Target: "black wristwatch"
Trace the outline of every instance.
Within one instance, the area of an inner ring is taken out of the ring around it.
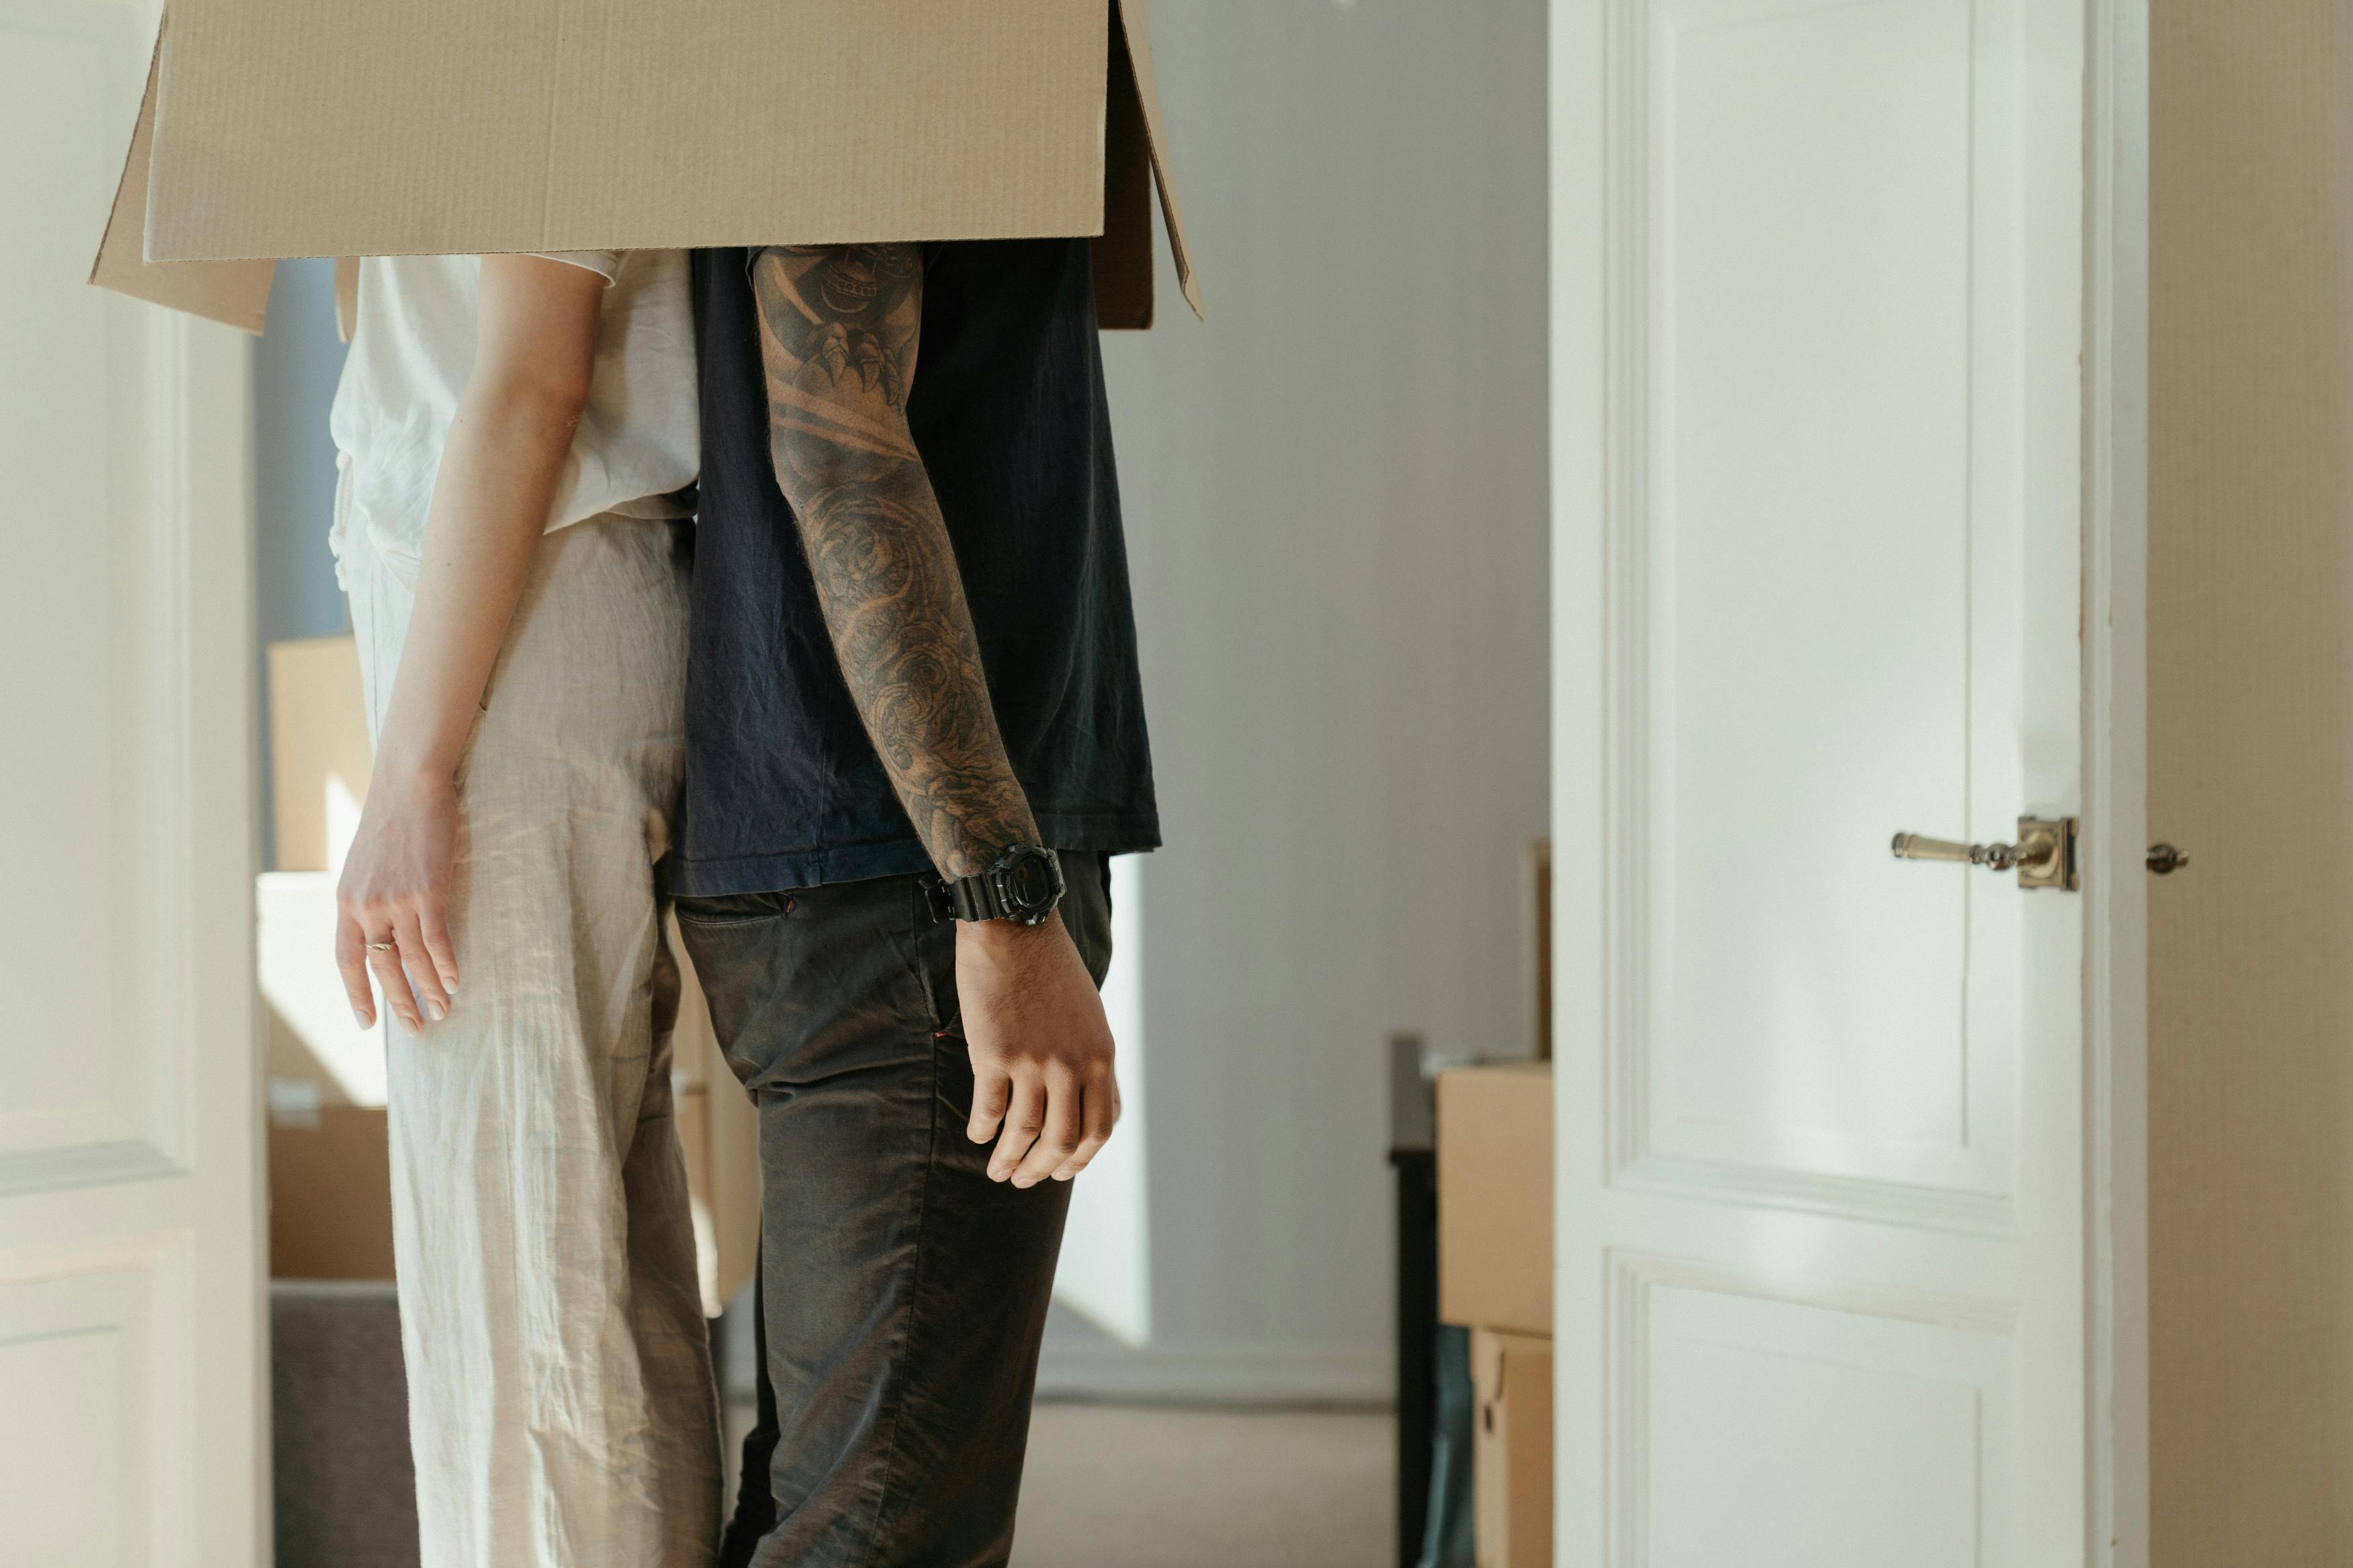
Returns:
[[[1004,920],[1033,927],[1050,918],[1064,895],[1066,883],[1055,851],[1034,846],[1017,846],[1008,849],[982,873],[951,881],[938,877],[927,878],[923,885],[935,921]]]

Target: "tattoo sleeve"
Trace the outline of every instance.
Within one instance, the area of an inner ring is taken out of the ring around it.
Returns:
[[[921,247],[897,244],[770,247],[758,252],[753,268],[770,408],[771,453],[779,483],[793,510],[828,627],[855,705],[897,794],[938,870],[952,879],[978,873],[1006,847],[1039,840],[1025,795],[1010,767],[993,710],[962,580],[936,498],[908,427],[905,403],[917,359],[923,285]]]

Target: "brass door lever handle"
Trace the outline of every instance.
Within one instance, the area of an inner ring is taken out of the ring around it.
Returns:
[[[1896,833],[1890,848],[1896,858],[1944,861],[1983,866],[1998,871],[2011,869],[2019,861],[2018,846],[1999,842],[1978,845],[1943,840],[1911,833]]]
[[[1896,833],[1890,847],[1896,858],[1937,861],[1982,866],[1999,872],[2016,868],[2021,889],[2050,888],[2071,890],[2080,886],[2075,862],[2076,818],[2049,819],[2020,817],[2016,843],[1973,844],[1939,839],[1911,833]]]

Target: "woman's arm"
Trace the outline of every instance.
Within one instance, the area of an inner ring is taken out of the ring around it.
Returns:
[[[460,399],[435,483],[414,609],[381,733],[364,814],[340,882],[336,956],[356,1018],[364,1026],[375,1021],[366,974],[373,969],[390,1009],[412,1031],[446,1015],[459,973],[445,921],[456,816],[455,771],[539,545],[589,388],[605,279],[581,266],[529,256],[491,256],[481,261],[477,359]]]

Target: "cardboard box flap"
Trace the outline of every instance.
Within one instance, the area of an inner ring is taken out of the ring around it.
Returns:
[[[1131,58],[1121,38],[1115,36],[1110,54],[1105,106],[1105,183],[1102,234],[1095,239],[1092,260],[1098,323],[1103,328],[1147,329],[1154,323],[1155,287],[1152,205],[1154,182],[1145,118]]]
[[[1167,142],[1160,113],[1155,77],[1149,50],[1149,0],[1115,0],[1121,17],[1123,35],[1137,87],[1151,164],[1181,292],[1198,319],[1206,320],[1198,284],[1194,273],[1168,163]]]
[[[156,110],[162,40],[160,37],[117,192],[89,281],[111,290],[254,332],[262,331],[275,265],[270,259],[155,264],[144,260],[142,238],[148,204],[149,175]]]

